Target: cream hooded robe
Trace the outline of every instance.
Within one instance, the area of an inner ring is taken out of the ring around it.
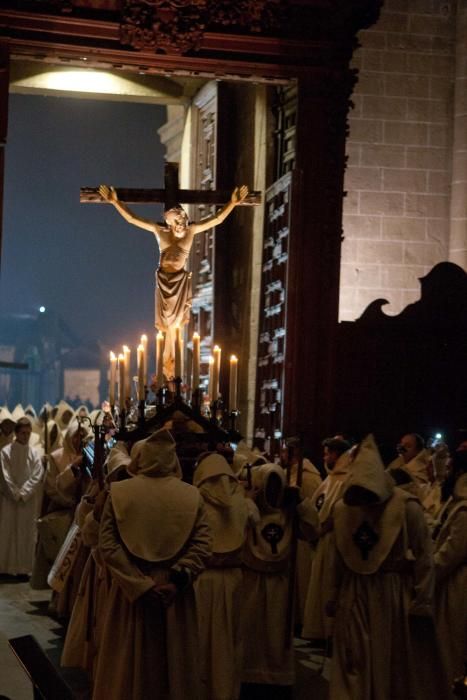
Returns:
[[[434,556],[436,581],[435,598],[435,617],[449,681],[452,681],[463,674],[465,662],[467,658],[467,474],[463,474],[456,482],[452,500],[447,504],[444,512],[445,520],[435,541],[435,551]]]
[[[352,473],[346,485],[346,494],[353,487],[362,487],[374,495],[376,502],[370,505],[348,505],[341,499],[334,508],[333,544],[336,551],[334,571],[335,576],[330,598],[337,602],[333,657],[330,684],[330,700],[405,700],[445,698],[445,686],[439,695],[440,684],[421,688],[420,677],[430,678],[429,659],[416,652],[413,620],[417,616],[429,621],[431,610],[433,579],[431,538],[419,502],[409,494],[395,487],[392,479],[385,471],[374,440],[370,434],[361,444],[352,466]],[[442,677],[437,668],[433,669],[435,676]]]
[[[305,604],[302,637],[323,642],[332,636],[333,621],[325,615],[324,607],[328,598],[330,561],[329,556],[332,526],[332,510],[334,505],[341,496],[350,472],[350,467],[352,451],[350,450],[340,456],[334,467],[314,492],[310,502],[317,511],[320,525],[319,538],[314,545],[312,552],[312,564]]]
[[[2,449],[0,457],[0,573],[16,575],[21,574],[30,574],[32,569],[37,535],[36,522],[40,510],[42,499],[44,470],[38,453],[31,447],[15,441]]]
[[[236,700],[240,693],[243,656],[243,638],[241,626],[242,590],[243,580],[241,551],[245,540],[250,514],[248,503],[252,503],[245,495],[226,459],[221,455],[213,453],[201,459],[194,473],[193,484],[198,487],[205,503],[206,512],[213,536],[213,553],[206,568],[196,580],[195,591],[200,639],[200,656],[203,697],[209,700]]]
[[[199,698],[198,633],[193,589],[191,583],[205,567],[211,553],[211,535],[202,499],[196,488],[181,481],[181,471],[175,451],[175,444],[169,432],[162,430],[132,446],[130,470],[137,474],[134,478],[112,484],[102,517],[99,538],[99,552],[112,578],[96,667],[93,700],[141,700],[147,698],[182,700]],[[186,587],[178,592],[173,603],[166,609],[155,596],[147,595],[156,584],[166,584],[175,573],[188,581]]]
[[[98,653],[110,582],[110,577],[98,549],[99,528],[100,522],[96,519],[92,505],[88,505],[86,514],[84,508],[80,508],[80,514],[77,518],[81,531],[83,544],[91,550],[83,570],[78,591],[67,630],[61,661],[62,667],[80,667],[87,671],[91,679],[93,677],[95,660]],[[120,474],[129,466],[131,460],[125,442],[118,442],[110,451],[105,464],[107,475],[106,493],[112,482],[118,479]]]
[[[289,585],[294,585],[289,576],[289,566],[293,535],[292,510],[282,507],[283,491],[285,484],[285,472],[278,464],[266,464],[252,469],[253,487],[258,490],[255,500],[260,513],[260,520],[248,532],[244,552],[244,594],[242,608],[245,628],[243,681],[247,683],[262,684],[293,685],[294,679],[294,666],[293,647],[288,636],[292,631],[287,629],[287,619],[289,596]],[[318,524],[315,510],[310,504],[310,499],[306,499],[296,507],[303,532],[315,532]],[[274,493],[270,488],[273,479],[280,482],[280,493]]]

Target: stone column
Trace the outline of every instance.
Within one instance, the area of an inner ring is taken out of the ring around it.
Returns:
[[[451,194],[450,229],[449,259],[460,266],[467,270],[467,5],[463,2],[459,2],[457,12],[456,66],[455,83],[454,111],[452,185]]]
[[[1,262],[2,240],[3,204],[4,178],[4,148],[6,144],[7,137],[8,115],[8,99],[9,77],[9,51],[8,46],[5,42],[0,42],[0,264]]]

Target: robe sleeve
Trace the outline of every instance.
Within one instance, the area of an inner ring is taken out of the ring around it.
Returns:
[[[434,575],[432,549],[432,542],[421,505],[413,499],[406,503],[406,518],[408,541],[408,545],[414,555],[413,570],[413,598],[410,605],[409,614],[420,616],[430,616],[432,612],[432,604],[434,585]]]
[[[434,555],[435,571],[436,580],[439,581],[453,572],[458,566],[467,562],[467,507],[459,510],[452,518],[451,522],[447,521],[449,525],[449,533],[447,537],[436,551]]]
[[[55,461],[54,457],[50,454],[48,461],[46,472],[45,489],[46,494],[53,503],[65,507],[73,506],[73,499],[62,494],[62,493],[57,487],[57,479],[60,473],[59,469]]]
[[[69,502],[74,503],[76,498],[79,480],[75,476],[71,468],[71,464],[56,476],[55,486],[60,496]]]
[[[20,500],[20,494],[19,489],[12,479],[11,476],[11,458],[7,451],[3,451],[0,453],[1,479],[1,489],[6,496],[11,498],[15,501]]]
[[[194,580],[206,567],[212,553],[212,547],[213,539],[211,529],[208,522],[207,513],[204,503],[200,496],[200,503],[195,523],[189,540],[180,557],[177,561],[171,568],[177,571],[185,571],[189,576],[190,581]]]
[[[19,494],[22,501],[26,502],[36,493],[37,489],[41,487],[43,481],[44,471],[40,456],[35,452],[33,452],[33,460],[30,478],[23,484],[19,491]]]
[[[297,507],[297,513],[299,517],[299,528],[301,537],[308,542],[312,542],[318,539],[320,526],[318,512],[312,503],[311,498],[306,497]]]
[[[110,496],[109,496],[104,507],[100,526],[98,547],[101,555],[112,576],[117,581],[128,601],[133,602],[153,588],[154,582],[152,578],[143,574],[139,568],[132,562],[126,550],[122,544],[119,534]]]

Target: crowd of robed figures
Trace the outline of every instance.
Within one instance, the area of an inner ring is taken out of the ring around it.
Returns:
[[[1,408],[0,574],[32,574],[32,587],[53,586],[52,613],[70,619],[61,664],[85,668],[90,677],[94,700],[155,697],[236,700],[242,684],[283,689],[294,684],[293,630],[301,629],[301,636],[331,658],[330,699],[335,700],[450,698],[453,679],[462,675],[467,652],[467,537],[467,444],[463,443],[449,454],[446,446],[428,450],[416,433],[401,437],[398,457],[386,469],[371,434],[353,448],[341,436],[324,441],[325,479],[310,461],[288,455],[287,464],[268,463],[265,457],[241,444],[230,462],[220,453],[207,453],[198,458],[191,485],[183,481],[170,426],[133,445],[113,440],[110,419],[103,490],[83,464],[83,446],[93,441],[82,408],[76,413],[62,401],[42,422],[32,413],[17,416]],[[56,558],[65,539],[70,539],[66,566]],[[107,420],[104,411],[92,420]]]

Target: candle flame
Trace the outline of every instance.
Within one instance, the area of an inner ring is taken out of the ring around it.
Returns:
[[[233,364],[234,363],[238,362],[238,360],[237,356],[233,355],[231,355],[230,360]]]
[[[213,349],[214,352],[220,352],[221,350],[220,346],[216,345],[215,345]]]
[[[157,336],[157,338],[159,338],[163,339],[164,337],[164,335],[162,331],[158,331]]]
[[[146,341],[147,343],[148,338],[146,334],[142,334],[144,335],[141,335],[141,342],[143,345]]]
[[[193,339],[199,339],[200,337],[199,333],[195,332],[193,334]]]
[[[144,351],[144,346],[141,344],[139,344],[137,349],[140,353]]]
[[[126,352],[130,352],[130,348],[126,345],[123,345],[123,350],[124,354]]]
[[[111,350],[109,354],[110,360],[111,362],[116,360],[117,359],[115,353],[112,351]]]
[[[118,361],[120,362],[124,362],[125,358],[124,359],[124,354],[122,353],[121,352],[118,356]]]
[[[209,364],[214,364],[215,359],[214,358],[212,355],[210,356],[209,357],[209,361],[208,359]]]

